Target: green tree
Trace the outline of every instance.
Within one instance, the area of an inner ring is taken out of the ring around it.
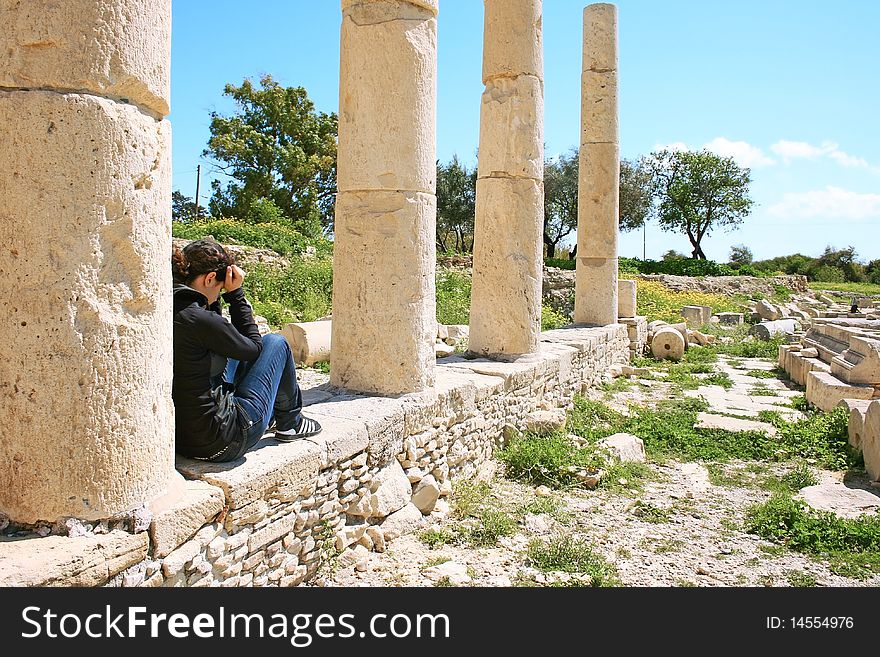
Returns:
[[[717,227],[734,227],[740,224],[749,213],[754,203],[748,196],[750,177],[750,170],[737,165],[732,158],[720,156],[705,150],[698,152],[666,150],[652,153],[647,163],[652,175],[657,203],[656,211],[661,228],[668,231],[685,233],[693,247],[692,258],[707,259],[700,245],[704,237]]]
[[[729,258],[729,263],[740,265],[751,264],[753,261],[753,253],[745,244],[739,244],[731,247]]]
[[[334,197],[336,189],[336,153],[337,115],[318,112],[303,87],[282,87],[268,74],[261,78],[259,88],[246,78],[240,87],[227,83],[223,94],[235,100],[237,111],[227,118],[212,111],[208,146],[203,155],[212,159],[217,169],[232,179],[224,185],[215,179],[212,184],[211,213],[215,216],[232,216],[244,221],[257,221],[252,212],[253,204],[263,199],[271,201],[294,228],[306,235],[315,236],[322,230],[332,230]]]
[[[578,150],[574,149],[567,155],[562,155],[555,159],[544,161],[544,202],[543,241],[546,246],[548,259],[555,257],[557,245],[564,238],[577,229],[578,213]]]
[[[196,213],[197,208],[195,203],[192,198],[186,196],[177,189],[172,194],[172,220],[183,223],[190,223],[197,218]]]
[[[621,231],[630,231],[642,226],[651,214],[653,203],[652,175],[643,158],[636,160],[621,160],[620,165],[619,192],[619,226]]]
[[[880,284],[880,259],[875,259],[867,263],[865,270],[866,275],[871,283]]]
[[[828,270],[837,270],[840,274],[842,281],[853,282],[865,282],[867,278],[864,266],[857,261],[857,255],[854,246],[839,250],[828,244],[821,256],[812,263],[808,270],[808,274],[812,279],[827,282],[837,282],[839,278]]]
[[[470,170],[459,162],[457,156],[453,155],[452,161],[448,164],[444,165],[437,161],[437,184],[436,188],[437,206],[436,239],[438,250],[445,252],[454,251],[460,253],[468,253],[473,251],[477,168]]]

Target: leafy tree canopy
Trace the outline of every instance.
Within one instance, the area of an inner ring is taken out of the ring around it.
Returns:
[[[313,236],[332,229],[334,198],[336,187],[336,155],[337,115],[318,112],[303,87],[283,87],[266,74],[257,88],[248,78],[239,86],[227,84],[223,93],[236,101],[237,111],[228,118],[212,112],[208,146],[202,155],[213,160],[217,169],[233,179],[224,185],[216,179],[212,184],[211,213],[215,216],[232,216],[241,220],[259,222],[260,213],[254,211],[271,203],[285,220],[304,235]]]
[[[473,249],[477,168],[470,170],[459,162],[457,155],[453,155],[452,161],[445,165],[437,161],[437,181],[436,186],[437,208],[436,237],[438,250],[445,252],[470,253]]]
[[[657,203],[656,213],[662,230],[685,233],[693,247],[692,258],[707,259],[701,247],[702,239],[718,226],[734,227],[740,224],[749,213],[754,203],[749,197],[750,170],[737,165],[732,158],[720,156],[705,150],[699,152],[662,150],[651,154],[647,161],[652,177]]]

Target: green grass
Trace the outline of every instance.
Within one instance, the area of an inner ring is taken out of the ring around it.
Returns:
[[[478,517],[488,502],[491,493],[491,489],[488,483],[471,479],[461,479],[453,482],[453,494],[451,499],[453,516],[457,518]]]
[[[793,499],[787,495],[776,495],[767,502],[751,507],[746,513],[745,530],[793,550],[829,560],[833,572],[851,577],[863,577],[880,572],[880,515],[867,515],[854,519],[842,519],[830,512],[818,511],[810,508],[802,501]]]
[[[541,324],[541,330],[543,331],[557,329],[570,323],[570,319],[561,313],[558,312],[548,305],[542,305]]]
[[[545,572],[562,572],[587,576],[591,586],[601,587],[618,585],[615,567],[610,564],[585,541],[571,536],[555,536],[549,543],[537,539],[530,542],[527,548],[527,557],[531,565]]]
[[[807,412],[809,405],[805,396],[806,395],[799,395],[794,397],[790,398],[789,402],[791,407],[802,412]]]
[[[787,580],[792,587],[808,588],[817,586],[817,581],[815,577],[807,573],[800,571],[789,571],[787,574]]]
[[[665,510],[643,501],[638,500],[633,509],[633,515],[645,522],[660,524],[661,523],[668,523],[670,519],[669,511]]]
[[[436,315],[438,323],[450,325],[469,323],[469,317],[471,286],[471,278],[467,274],[454,270],[437,269],[436,276]]]
[[[321,361],[313,364],[312,368],[322,373],[329,374],[330,370],[330,361]]]
[[[767,379],[778,378],[777,373],[772,370],[750,370],[745,373],[746,376],[748,376],[760,379]]]
[[[286,323],[311,321],[331,313],[332,279],[332,260],[328,258],[305,260],[293,258],[286,269],[281,270],[258,264],[249,268],[243,284],[246,295],[253,305],[255,314],[264,316],[274,328]]]
[[[448,544],[452,545],[458,543],[458,535],[451,531],[444,529],[431,529],[422,531],[418,534],[418,538],[432,549],[436,549]]]
[[[484,509],[480,515],[477,522],[465,529],[463,533],[463,540],[473,547],[490,547],[496,545],[499,538],[513,535],[516,531],[518,525],[515,519],[505,512],[492,509]]]
[[[868,283],[842,282],[819,282],[815,281],[808,283],[808,288],[816,290],[826,290],[842,292],[859,294],[867,296],[876,295],[880,295],[880,284]]]

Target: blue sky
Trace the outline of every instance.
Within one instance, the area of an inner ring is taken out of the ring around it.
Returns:
[[[622,158],[635,158],[663,146],[704,148],[732,157],[752,170],[752,197],[758,205],[739,230],[712,232],[702,245],[709,258],[725,261],[733,244],[746,243],[758,259],[799,252],[817,256],[827,244],[856,247],[861,260],[880,259],[880,47],[876,31],[880,21],[880,4],[874,0],[842,0],[832,3],[809,0],[739,0],[732,2],[685,0],[619,0],[620,91],[620,141]],[[305,87],[319,110],[330,112],[338,108],[339,32],[341,14],[338,0],[213,0],[173,0],[172,101],[174,188],[194,196],[197,164],[202,164],[202,202],[210,196],[211,165],[200,157],[209,136],[210,111],[230,114],[234,106],[221,95],[225,84],[268,73],[284,85]],[[480,0],[440,0],[439,31],[437,156],[447,162],[454,155],[473,165],[478,144],[483,4]],[[545,140],[548,154],[558,154],[578,145],[580,119],[580,80],[583,0],[544,0]],[[647,257],[656,258],[669,249],[691,253],[686,237],[647,226]],[[644,236],[639,232],[621,235],[620,256],[641,257]]]

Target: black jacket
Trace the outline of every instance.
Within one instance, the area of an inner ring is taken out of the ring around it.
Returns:
[[[172,390],[176,423],[176,449],[180,454],[196,458],[211,458],[220,452],[234,440],[241,440],[248,420],[241,409],[234,403],[230,386],[212,386],[212,378],[222,374],[228,357],[242,361],[256,361],[262,347],[261,336],[253,317],[252,309],[241,288],[221,295],[229,306],[231,324],[222,316],[219,300],[209,307],[207,297],[186,285],[175,285],[173,293],[174,312],[173,321],[174,372]]]

